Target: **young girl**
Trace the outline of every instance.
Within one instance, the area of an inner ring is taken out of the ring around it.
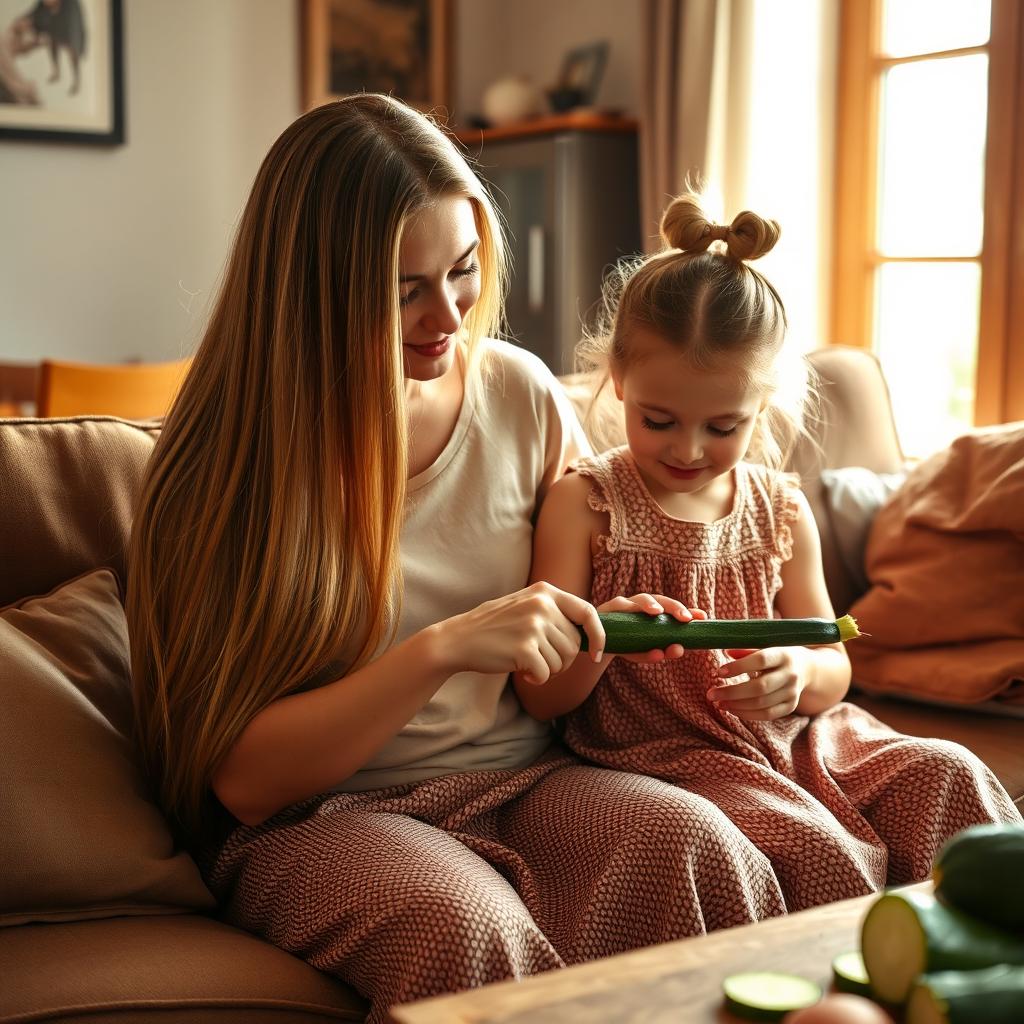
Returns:
[[[669,249],[644,261],[626,282],[608,334],[608,369],[625,416],[627,446],[575,462],[575,471],[552,486],[536,531],[532,577],[592,599],[598,610],[664,611],[686,622],[695,607],[716,618],[835,617],[825,586],[814,519],[794,477],[778,471],[785,454],[779,441],[800,423],[783,412],[782,394],[806,391],[805,363],[784,351],[785,312],[773,286],[747,263],[774,247],[779,226],[747,211],[726,227],[707,222],[694,196],[673,201],[661,224]],[[901,736],[843,699],[850,682],[850,664],[841,644],[813,648],[684,652],[681,647],[595,664],[584,656],[543,686],[519,672],[515,684],[524,707],[542,720],[566,715],[565,738],[575,752],[598,764],[657,776],[711,800],[770,858],[791,910],[927,877],[936,850],[952,833],[977,822],[1020,820],[1011,800],[991,773],[970,751],[949,742]]]

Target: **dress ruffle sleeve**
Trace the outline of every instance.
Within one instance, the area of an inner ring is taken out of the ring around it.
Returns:
[[[610,532],[597,537],[598,545],[605,551],[612,552],[618,549],[618,539],[629,526],[618,490],[615,471],[608,453],[598,455],[575,460],[570,467],[570,471],[575,471],[590,482],[587,498],[588,507],[594,511],[608,514],[610,519]]]
[[[801,505],[799,500],[800,490],[800,481],[798,475],[793,473],[779,473],[774,475],[772,495],[775,529],[775,551],[782,562],[791,560],[793,552],[793,526],[800,513]]]

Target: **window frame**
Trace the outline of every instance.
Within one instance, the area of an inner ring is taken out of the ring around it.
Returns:
[[[1017,0],[992,0],[992,26],[988,44],[909,57],[891,58],[880,55],[882,0],[840,0],[836,144],[836,200],[830,324],[832,342],[872,348],[876,268],[887,262],[938,262],[934,257],[888,258],[877,253],[874,236],[878,205],[880,86],[884,70],[894,65],[971,53],[987,53],[989,58],[982,250],[978,258],[956,258],[956,262],[981,262],[981,284],[974,417],[975,426],[1024,419],[1024,65],[1024,5]]]

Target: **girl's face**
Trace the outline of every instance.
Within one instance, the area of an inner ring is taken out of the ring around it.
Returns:
[[[651,330],[635,326],[628,334],[629,364],[613,373],[617,397],[624,403],[627,442],[642,476],[654,493],[696,493],[729,471],[745,456],[763,403],[761,393],[745,384],[735,372],[699,370],[683,355]]]
[[[456,337],[466,315],[476,302],[480,293],[479,266],[476,252],[479,242],[471,202],[464,197],[448,196],[439,199],[416,215],[403,232],[399,253],[400,276],[399,295],[405,374],[407,378],[423,381],[439,378],[451,368],[454,358]]]

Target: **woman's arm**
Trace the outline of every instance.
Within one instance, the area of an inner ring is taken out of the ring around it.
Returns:
[[[357,772],[402,729],[449,677],[459,672],[502,673],[523,670],[542,682],[576,656],[580,643],[576,623],[584,626],[592,651],[604,646],[604,632],[595,610],[587,601],[544,584],[537,584],[420,631],[365,666],[330,684],[277,700],[251,719],[215,774],[211,785],[221,803],[244,824],[258,824],[284,807],[334,787]]]
[[[810,715],[826,710],[842,700],[848,690],[851,678],[851,666],[843,644],[816,647],[773,648],[760,651],[729,651],[737,660],[722,665],[723,682],[708,694],[724,708],[748,720],[774,719],[793,712]],[[782,587],[776,599],[776,611],[784,618],[824,617],[832,620],[835,616],[825,583],[819,536],[810,506],[802,492],[797,492],[799,510],[792,528],[792,557],[781,566]],[[731,676],[756,672],[760,675],[740,683],[729,682]]]

